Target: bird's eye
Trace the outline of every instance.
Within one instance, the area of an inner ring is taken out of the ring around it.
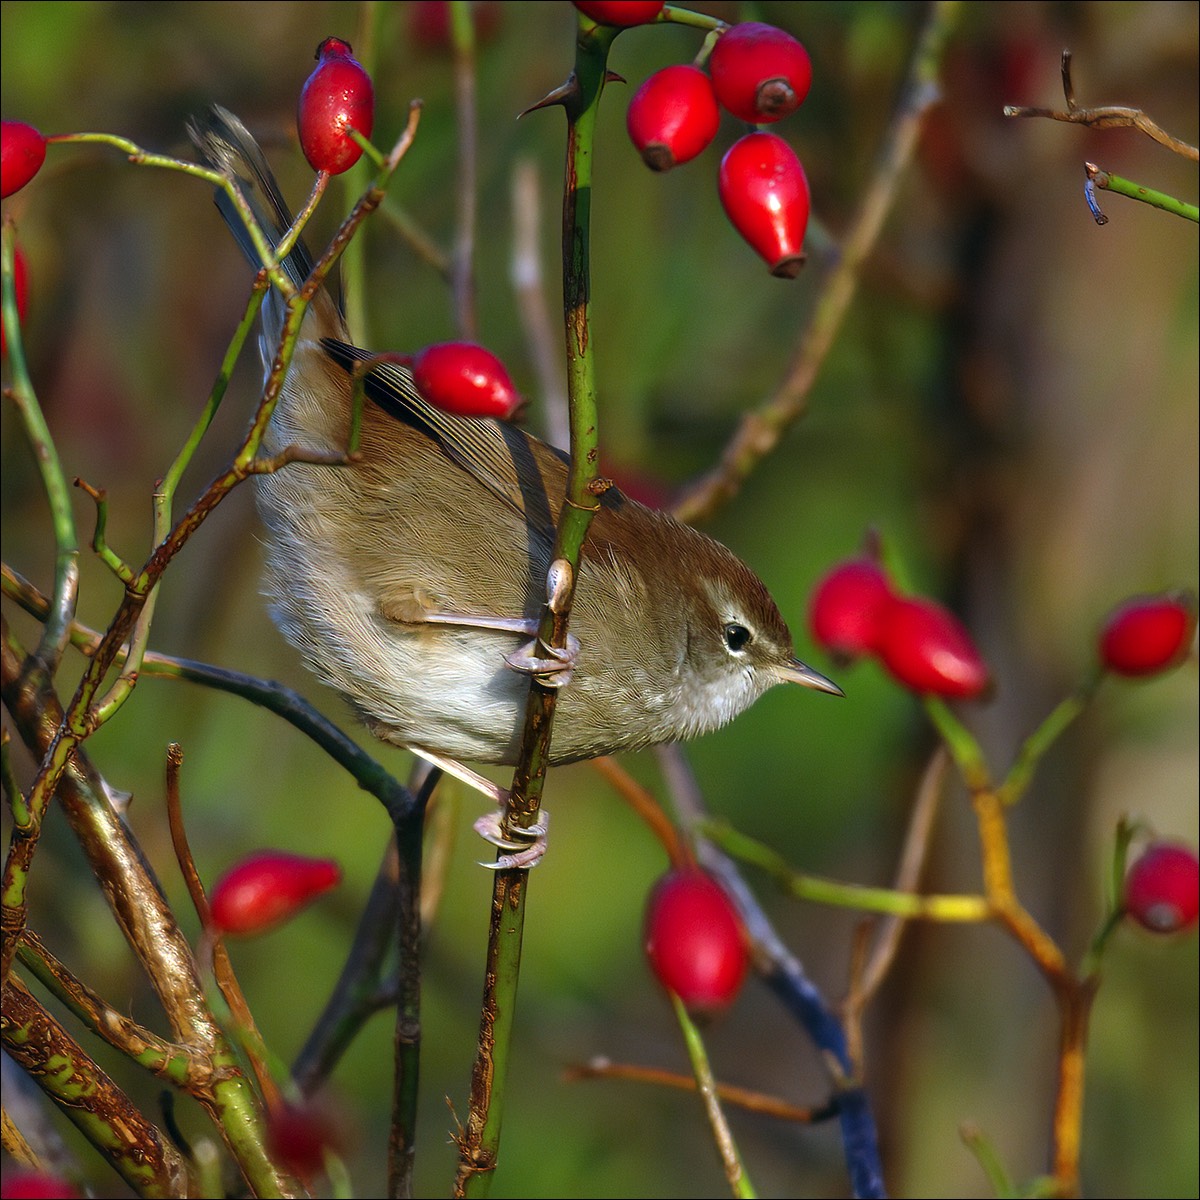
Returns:
[[[743,625],[732,622],[725,625],[723,631],[725,641],[728,648],[731,652],[738,653],[745,649],[752,639],[751,631]]]

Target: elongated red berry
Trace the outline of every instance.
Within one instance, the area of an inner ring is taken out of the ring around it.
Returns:
[[[0,124],[0,198],[6,198],[21,189],[37,174],[43,163],[46,152],[46,138],[30,124],[18,121],[4,120]]]
[[[739,139],[726,153],[721,162],[718,181],[720,197],[727,216],[741,235],[768,264],[773,275],[794,279],[805,259],[802,246],[810,211],[810,194],[806,175],[796,154],[784,140],[771,132],[754,132]]]
[[[720,116],[710,79],[706,73],[691,65],[671,65],[652,74],[641,86],[632,98],[627,113],[628,134],[648,166],[657,171],[664,171],[691,160],[703,151],[717,134]]]
[[[25,256],[20,246],[14,243],[13,282],[19,324],[23,323],[26,315],[28,304],[28,268]],[[0,325],[0,354],[7,354],[6,336],[1,323]]]
[[[988,669],[966,629],[953,614],[936,602],[922,597],[897,597],[886,607],[878,632],[877,652],[884,665],[897,681],[914,692],[960,699],[972,698],[982,694],[989,681]]]
[[[325,38],[316,51],[318,65],[303,85],[298,104],[298,128],[301,147],[313,170],[339,174],[353,166],[363,152],[347,131],[352,128],[368,139],[373,129],[374,95],[372,82],[366,70],[353,58],[351,46],[340,38]]]
[[[1160,933],[1174,933],[1194,925],[1200,913],[1200,863],[1195,852],[1185,845],[1163,842],[1151,845],[1129,869],[1126,875],[1124,905],[1129,915],[1148,930]]]
[[[1193,593],[1176,592],[1128,598],[1109,614],[1099,635],[1099,655],[1105,669],[1127,676],[1141,676],[1159,673],[1177,665],[1185,659],[1192,645],[1197,625],[1197,600]]]
[[[794,111],[808,95],[812,79],[812,67],[807,51],[799,41],[781,29],[757,22],[746,22],[729,28],[716,42],[709,62],[718,103],[735,117],[754,124],[776,121]]]
[[[742,922],[726,892],[716,881],[696,868],[671,871],[657,882],[649,896],[645,920],[645,948],[652,971],[663,986],[676,993],[690,1010],[703,1014],[726,1007],[736,996],[744,980],[749,961],[749,951]]]
[[[815,640],[836,655],[854,657],[874,651],[879,643],[881,627],[887,608],[895,598],[890,582],[880,564],[871,557],[861,557],[842,562],[831,569],[818,583],[812,594],[809,609],[809,626]]]
[[[0,1200],[75,1200],[80,1194],[73,1186],[57,1176],[42,1172],[18,1169],[4,1175],[0,1185]]]
[[[429,403],[458,416],[509,419],[522,402],[503,364],[494,354],[473,342],[447,342],[426,346],[413,357],[411,367],[415,386]]]
[[[340,882],[341,869],[335,860],[308,857],[277,851],[262,851],[246,857],[224,874],[212,888],[210,904],[214,925],[223,932],[234,934],[259,933],[294,915],[308,903]]]
[[[630,27],[653,22],[665,6],[665,0],[574,0],[574,7],[599,24],[622,27]]]

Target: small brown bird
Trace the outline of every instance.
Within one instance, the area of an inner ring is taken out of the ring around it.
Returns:
[[[359,458],[345,466],[296,463],[257,481],[258,506],[267,531],[267,584],[277,624],[319,679],[344,694],[374,734],[448,766],[448,760],[514,764],[529,687],[528,672],[514,653],[533,634],[545,599],[556,523],[566,487],[567,458],[513,424],[451,416],[422,400],[407,369],[383,364],[368,373]],[[615,486],[603,494],[585,546],[569,622],[576,646],[567,683],[559,694],[550,761],[559,764],[693,737],[726,724],[775,684],[790,682],[840,695],[837,686],[794,657],[791,634],[763,583],[739,558],[713,539],[625,496]],[[311,305],[263,450],[272,455],[291,445],[336,455],[347,447],[354,364],[371,355],[348,344],[345,323],[331,295],[321,292]],[[234,178],[276,243],[291,218],[261,149],[236,117],[218,108],[192,135],[210,163]],[[278,350],[284,300],[274,291],[265,303],[261,349],[268,368]],[[220,190],[217,203],[251,263],[260,262],[235,210]],[[298,287],[310,273],[310,258],[299,244],[284,264]]]

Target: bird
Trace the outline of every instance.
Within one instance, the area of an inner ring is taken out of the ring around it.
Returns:
[[[455,416],[425,401],[405,366],[386,362],[367,369],[358,454],[332,463],[348,447],[356,366],[374,357],[352,343],[339,304],[324,287],[313,297],[261,449],[266,456],[300,446],[308,459],[256,477],[257,506],[266,534],[266,590],[276,624],[313,674],[343,696],[372,733],[469,779],[466,763],[512,765],[517,761],[531,674],[561,685],[549,751],[550,766],[690,739],[723,726],[776,684],[791,683],[841,696],[837,685],[795,657],[792,635],[768,589],[752,569],[719,541],[610,487],[600,495],[579,565],[569,617],[570,647],[557,661],[542,653],[521,657],[541,615],[570,459],[512,422]],[[216,105],[189,129],[204,158],[239,187],[273,247],[291,225],[290,213],[262,149],[237,116]],[[260,350],[268,374],[277,353],[286,310],[284,297],[273,288],[263,304]],[[245,255],[256,269],[263,265],[236,208],[220,188],[216,203]],[[308,277],[313,261],[300,240],[281,264],[298,289]]]

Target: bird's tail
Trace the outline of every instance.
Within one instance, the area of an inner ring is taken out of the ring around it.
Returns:
[[[292,215],[262,149],[241,120],[230,111],[214,103],[203,117],[189,121],[188,133],[209,165],[232,178],[272,247],[277,246],[292,224]],[[223,189],[216,189],[216,205],[247,260],[258,270],[264,265],[236,206]],[[273,288],[263,306],[264,357],[268,366],[278,344],[285,313],[285,299]],[[341,314],[329,293],[325,290],[314,299],[309,318],[318,317],[322,337],[343,334]],[[280,264],[295,287],[301,287],[311,272],[314,260],[301,238]]]

